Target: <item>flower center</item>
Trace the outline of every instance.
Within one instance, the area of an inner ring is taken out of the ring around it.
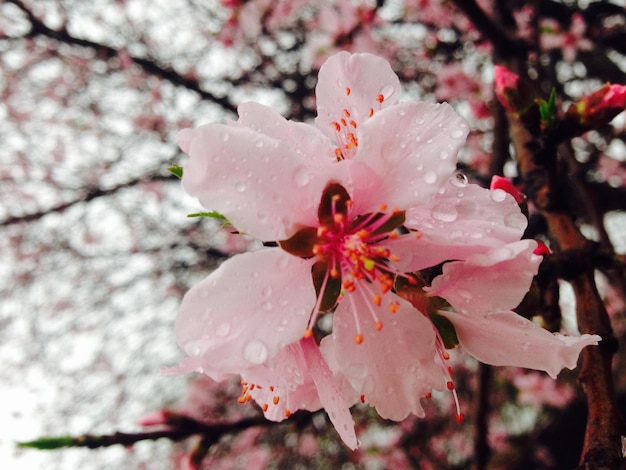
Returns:
[[[399,301],[386,295],[393,288],[395,276],[399,275],[413,281],[412,277],[399,272],[393,268],[393,263],[398,260],[385,245],[385,241],[396,238],[398,234],[397,230],[405,221],[405,213],[396,209],[388,211],[386,205],[380,205],[379,212],[357,215],[352,212],[353,202],[344,187],[337,183],[330,183],[323,192],[318,212],[320,225],[316,228],[310,227],[301,230],[288,240],[280,241],[280,246],[288,252],[304,258],[316,257],[317,261],[313,266],[312,275],[317,294],[317,299],[304,337],[311,337],[318,314],[330,311],[349,294],[364,296],[377,330],[381,330],[384,324],[379,317],[379,307],[385,306],[392,314],[399,309]],[[356,309],[352,309],[357,327],[355,341],[358,345],[364,341]],[[354,303],[354,298],[350,296],[350,301]]]

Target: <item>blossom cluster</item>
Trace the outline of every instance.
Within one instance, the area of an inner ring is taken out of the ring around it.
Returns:
[[[512,311],[522,300],[541,261],[536,241],[520,239],[528,223],[515,198],[501,187],[483,189],[456,172],[457,153],[469,133],[468,125],[448,104],[400,103],[401,86],[387,61],[374,55],[342,52],[329,58],[320,69],[316,91],[318,115],[314,125],[288,121],[271,109],[256,103],[241,104],[237,121],[185,130],[179,134],[179,146],[191,157],[183,172],[183,188],[206,208],[223,214],[237,230],[264,242],[265,248],[233,256],[185,295],[175,327],[177,341],[188,356],[171,372],[201,372],[218,381],[238,374],[242,377],[241,403],[256,400],[268,419],[280,421],[299,409],[316,410],[323,407],[345,443],[354,450],[358,444],[349,408],[358,401],[372,405],[383,419],[401,420],[410,415],[425,416],[421,401],[435,390],[449,390],[456,396],[448,350],[457,344],[483,363],[541,369],[554,378],[563,367],[574,368],[581,349],[600,341],[598,336],[571,337],[551,333]],[[463,418],[457,401],[457,417]]]

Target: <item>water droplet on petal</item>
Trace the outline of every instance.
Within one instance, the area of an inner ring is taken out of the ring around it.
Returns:
[[[215,332],[216,336],[221,337],[227,336],[229,334],[231,327],[229,323],[225,322],[223,323],[222,323],[216,328]]]
[[[505,200],[506,196],[507,193],[503,190],[498,188],[498,189],[493,190],[490,195],[492,200],[496,202],[501,202]]]
[[[430,171],[426,173],[423,178],[426,183],[429,184],[434,184],[437,180],[437,175],[435,172],[431,171]]]
[[[458,289],[456,293],[463,301],[468,302],[471,300],[473,296],[472,296],[471,292],[462,289]]]
[[[222,141],[227,142],[229,138],[229,134],[225,132],[222,135]]]
[[[345,368],[345,374],[351,378],[359,380],[365,379],[368,373],[368,369],[367,365],[360,363],[354,363],[348,364]]]
[[[441,151],[439,155],[440,159],[445,160],[449,158],[450,154],[448,151],[444,150],[442,151]]]
[[[455,139],[459,139],[464,135],[464,131],[460,129],[456,129],[458,130],[454,130],[451,134],[451,137]]]
[[[264,144],[262,140],[257,140],[255,144],[255,145],[257,148],[261,148],[265,145]]]
[[[237,192],[242,193],[247,189],[247,183],[244,181],[240,181],[235,184],[235,188]]]
[[[458,188],[461,188],[465,187],[468,183],[468,179],[466,175],[462,173],[456,173],[450,180],[451,184]]]
[[[414,121],[416,123],[414,124],[420,125],[424,123],[425,122],[424,118],[420,117],[416,117]]]
[[[261,364],[265,362],[268,357],[268,352],[267,348],[261,341],[257,340],[251,340],[244,348],[243,354],[245,359],[254,364]]]
[[[265,286],[261,291],[261,293],[262,297],[266,298],[270,296],[272,293],[272,288],[269,286]]]
[[[273,307],[271,303],[269,302],[264,302],[262,306],[264,310],[269,311],[271,311]]]
[[[458,216],[457,211],[455,205],[448,203],[441,203],[434,206],[431,211],[431,215],[433,219],[445,222],[452,222],[456,220]]]
[[[277,264],[278,268],[282,269],[286,268],[289,262],[287,255],[283,255],[278,261]]]
[[[504,217],[504,224],[508,227],[515,229],[522,230],[526,228],[527,224],[527,219],[522,213],[517,211],[513,211],[508,214]]]
[[[294,181],[297,187],[303,187],[305,186],[309,183],[310,179],[307,169],[303,166],[298,166],[300,167],[297,167],[294,173]]]

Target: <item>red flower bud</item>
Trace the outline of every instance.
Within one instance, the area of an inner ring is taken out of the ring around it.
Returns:
[[[491,180],[490,189],[493,190],[497,189],[501,189],[513,196],[518,204],[519,204],[523,201],[523,197],[521,192],[515,187],[509,179],[500,176],[494,175]]]

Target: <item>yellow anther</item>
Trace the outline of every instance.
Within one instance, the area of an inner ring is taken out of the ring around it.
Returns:
[[[364,339],[362,334],[359,334],[355,336],[354,340],[357,345],[358,345],[362,344],[363,340]]]

